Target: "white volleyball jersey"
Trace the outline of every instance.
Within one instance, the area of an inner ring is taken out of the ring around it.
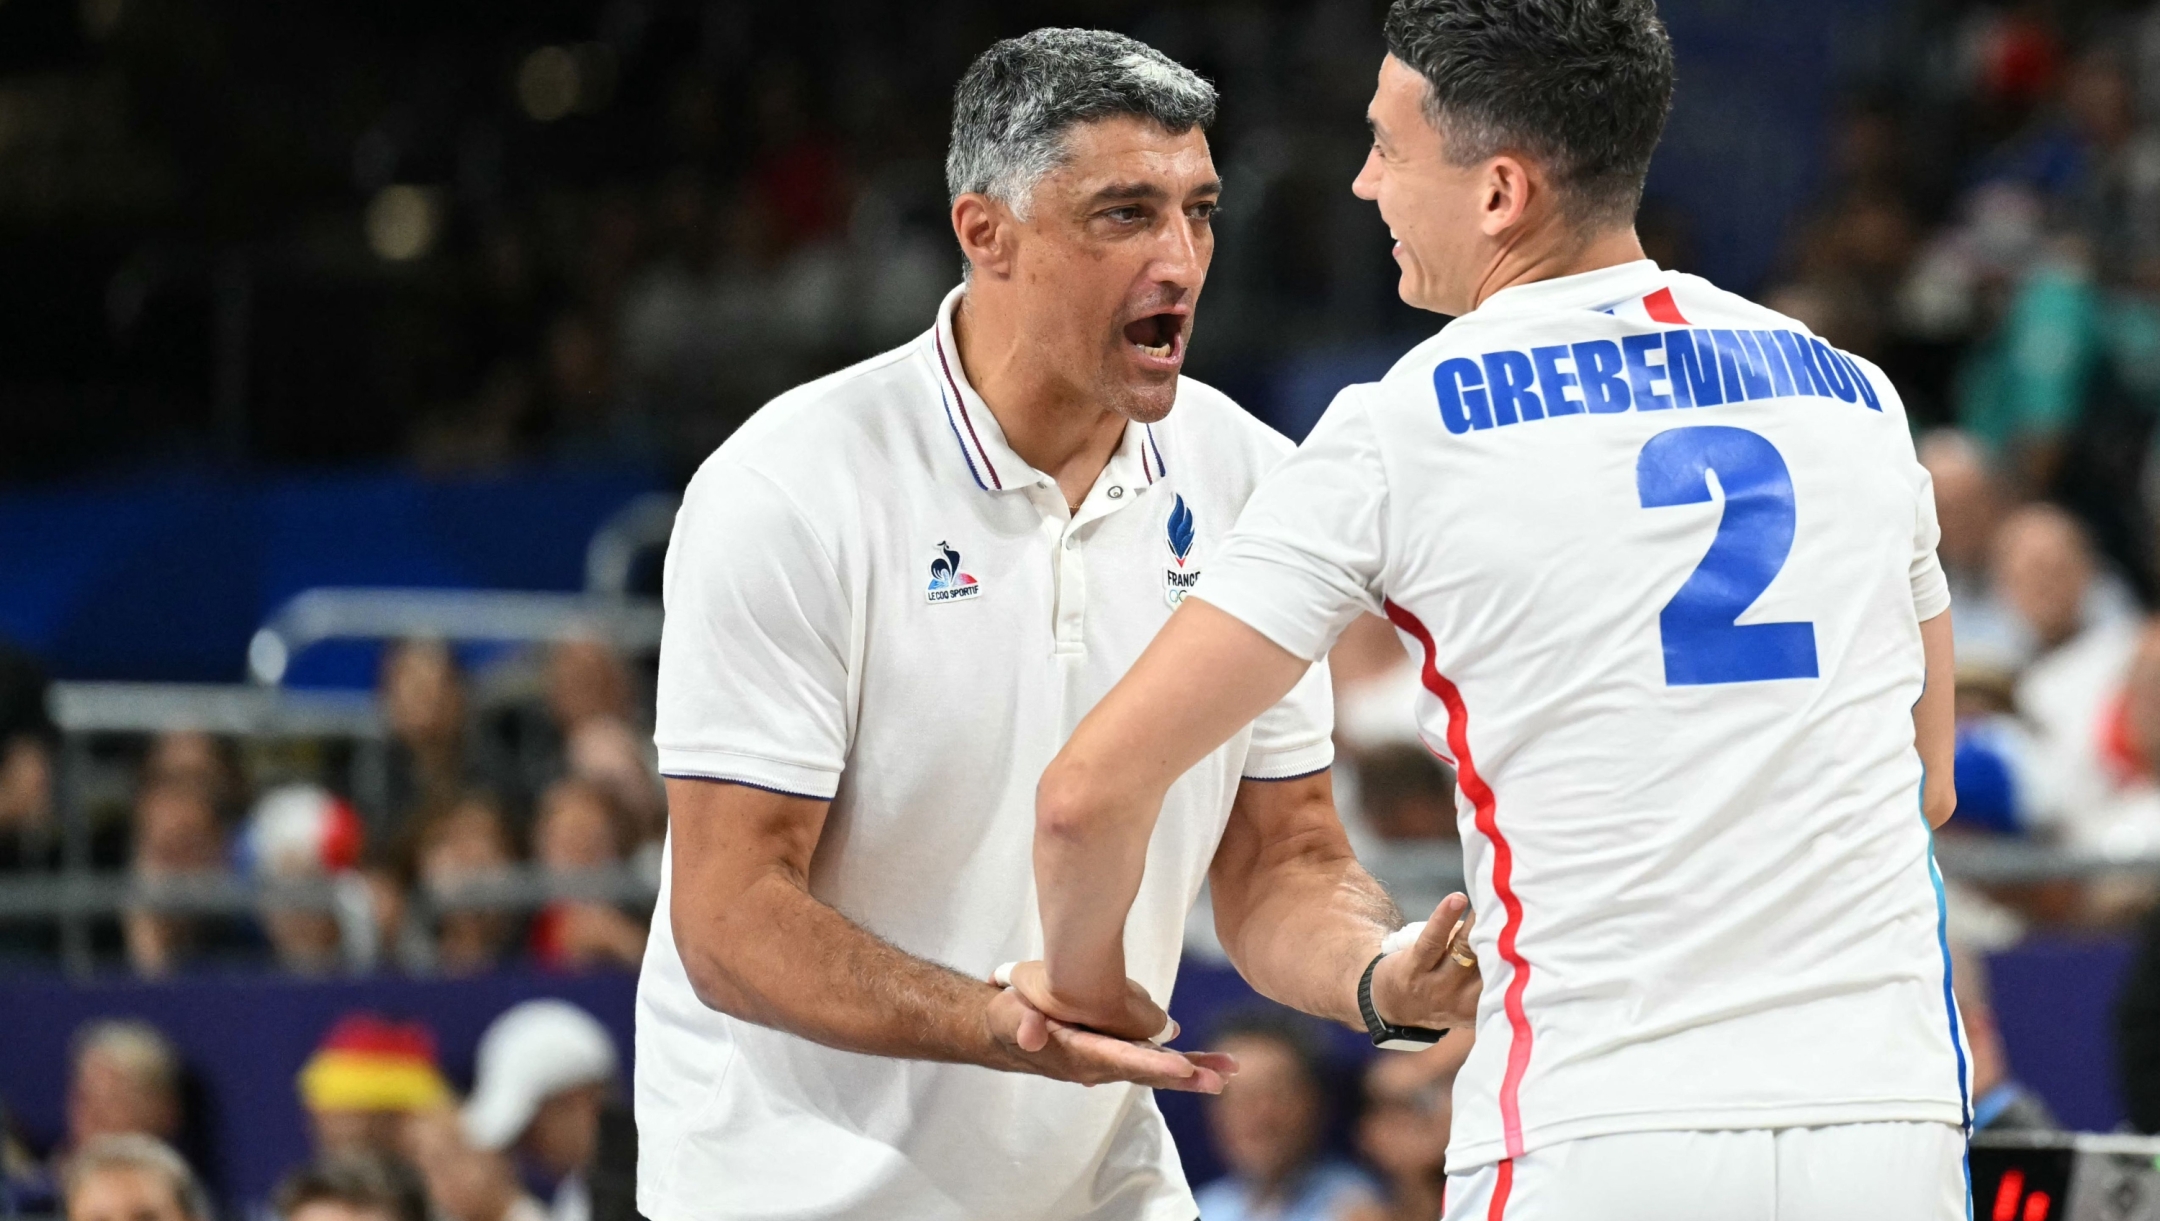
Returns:
[[[1925,677],[1919,624],[1947,609],[1930,482],[1916,460],[1901,404],[1881,374],[1770,310],[1646,261],[1503,290],[1406,356],[1381,382],[1345,389],[1294,458],[1265,479],[1195,593],[1304,657],[1318,658],[1360,610],[1388,615],[1422,671],[1420,732],[1460,773],[1462,832],[1484,982],[1475,1050],[1456,1084],[1451,1170],[1512,1157],[1550,1142],[1627,1131],[1965,1120],[1965,1057],[1954,1011],[1911,712]]]

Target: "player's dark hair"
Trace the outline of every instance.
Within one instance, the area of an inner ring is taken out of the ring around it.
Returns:
[[[1428,85],[1425,116],[1444,136],[1449,161],[1465,166],[1506,151],[1524,153],[1543,164],[1561,196],[1564,212],[1577,223],[1603,228],[1631,222],[1639,206],[1645,177],[1670,109],[1676,71],[1670,41],[1652,0],[1394,0],[1384,26],[1389,54],[1421,75]]]

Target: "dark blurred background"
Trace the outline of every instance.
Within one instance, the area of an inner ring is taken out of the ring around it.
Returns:
[[[777,392],[918,335],[959,272],[941,173],[951,86],[992,40],[1047,24],[1106,26],[1139,36],[1215,80],[1224,99],[1211,144],[1227,190],[1189,371],[1299,438],[1342,385],[1375,376],[1444,320],[1403,307],[1378,216],[1347,190],[1368,146],[1362,115],[1380,59],[1381,0],[759,2],[0,0],[0,1216],[57,1212],[69,1159],[117,1132],[176,1143],[231,1215],[261,1215],[280,1176],[314,1156],[357,1151],[418,1167],[437,1216],[507,1221],[512,1203],[583,1221],[560,1192],[575,1179],[597,1221],[625,1221],[620,1066],[569,1091],[589,1156],[567,1168],[527,1147],[471,1148],[442,1120],[493,1017],[535,995],[574,999],[628,1055],[630,989],[651,907],[664,814],[649,745],[657,565],[681,482],[750,413]],[[1764,301],[1886,369],[1904,396],[1936,488],[1960,637],[1960,813],[1942,841],[1980,1126],[2160,1129],[2160,636],[2149,625],[2160,517],[2160,5],[2093,0],[1663,0],[1681,66],[1678,101],[1639,224],[1652,258]],[[1254,1007],[1199,916],[1175,1004],[1186,1029],[1235,1045],[1253,1070],[1217,1105],[1163,1100],[1211,1221],[1264,1205],[1293,1217],[1430,1217],[1458,1047],[1370,1064],[1354,1040]],[[1390,632],[1366,622],[1338,649],[1339,795],[1362,855],[1413,911],[1460,882],[1453,781],[1406,732],[1415,683]],[[357,1107],[308,1073],[359,1049],[426,1087]]]

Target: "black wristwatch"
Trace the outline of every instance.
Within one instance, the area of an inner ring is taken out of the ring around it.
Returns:
[[[1372,999],[1371,988],[1374,973],[1381,960],[1388,955],[1384,953],[1375,957],[1365,970],[1358,984],[1357,996],[1360,1012],[1374,1046],[1381,1049],[1413,1051],[1425,1049],[1438,1042],[1448,1031],[1427,1028],[1396,1026],[1387,1022],[1379,1016]]]

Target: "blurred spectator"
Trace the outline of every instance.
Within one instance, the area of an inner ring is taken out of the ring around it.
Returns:
[[[1384,1053],[1373,1058],[1364,1077],[1365,1110],[1357,1130],[1358,1150],[1382,1175],[1385,1199],[1348,1213],[1352,1221],[1432,1221],[1440,1215],[1445,1189],[1446,1153],[1451,1134],[1453,1084],[1473,1041],[1471,1030],[1456,1030],[1429,1050],[1408,1054]]]
[[[221,817],[236,809],[244,799],[242,771],[232,740],[197,731],[168,731],[154,735],[145,758],[141,781],[146,786],[170,785],[194,789],[204,797]]]
[[[178,1053],[162,1033],[146,1022],[129,1019],[105,1019],[88,1022],[74,1034],[66,1109],[67,1151],[83,1149],[102,1137],[135,1133],[174,1143],[181,1137],[183,1068]]]
[[[589,1013],[564,1001],[545,999],[523,1002],[499,1016],[483,1035],[478,1049],[474,1088],[461,1116],[465,1135],[475,1148],[501,1153],[515,1150],[553,1191],[550,1221],[594,1221],[594,1176],[635,1179],[634,1145],[621,1165],[601,1165],[603,1119],[612,1113],[619,1128],[629,1119],[617,1096],[618,1056],[610,1034]]]
[[[1917,455],[1931,477],[1941,535],[1937,551],[1953,596],[1956,656],[1959,666],[1989,670],[2008,676],[2022,665],[2034,647],[2021,620],[1997,598],[1991,579],[1991,547],[2007,508],[2004,494],[1983,450],[1969,437],[1952,429],[1938,429],[1920,438]]]
[[[1196,1193],[1202,1221],[1335,1221],[1372,1206],[1378,1197],[1369,1179],[1351,1165],[1323,1154],[1327,1114],[1323,1063],[1308,1025],[1290,1015],[1258,1011],[1231,1020],[1219,1028],[1211,1046],[1236,1058],[1240,1070],[1219,1095],[1207,1100],[1208,1127],[1227,1174]]]
[[[424,821],[416,837],[416,875],[439,909],[434,949],[437,968],[447,974],[468,974],[496,965],[516,931],[516,918],[505,910],[483,906],[461,907],[447,900],[460,886],[502,880],[516,860],[512,834],[497,801],[491,795],[472,791]]]
[[[56,732],[46,709],[48,683],[40,667],[28,655],[0,642],[0,875],[51,868],[58,860],[58,828],[54,813],[53,751]]]
[[[1369,828],[1384,840],[1456,839],[1455,775],[1423,746],[1395,745],[1364,751],[1355,760],[1359,806]]]
[[[378,691],[393,744],[390,803],[398,817],[456,799],[475,779],[466,748],[467,699],[463,677],[448,646],[436,640],[407,640],[395,644],[384,654]]]
[[[1999,531],[1993,548],[1995,592],[2034,640],[2035,656],[2015,685],[2016,707],[2034,731],[2033,806],[2037,818],[2065,826],[2074,841],[2090,830],[2087,822],[2109,789],[2108,743],[2111,716],[2137,640],[2137,622],[2119,585],[2102,578],[2083,527],[2065,511],[2052,505],[2029,505],[2010,514]]]
[[[0,881],[17,874],[49,871],[60,864],[61,838],[55,803],[55,750],[57,734],[46,709],[48,683],[40,667],[27,655],[0,641]],[[0,964],[12,959],[39,961],[52,959],[59,947],[55,930],[45,922],[0,920]]]
[[[456,1109],[439,1108],[414,1114],[408,1127],[409,1147],[437,1214],[446,1221],[548,1221],[547,1210],[522,1187],[508,1158],[501,1153],[476,1147],[465,1136]]]
[[[423,1022],[395,1023],[372,1013],[353,1013],[339,1019],[297,1075],[296,1086],[310,1121],[316,1155],[369,1154],[395,1157],[407,1146],[412,1115],[446,1107],[453,1097],[439,1070],[434,1035]]]
[[[363,839],[362,823],[349,803],[316,785],[292,784],[269,791],[256,803],[241,839],[240,856],[246,869],[258,882],[290,888],[315,887],[317,905],[305,901],[310,895],[284,899],[267,895],[258,913],[280,967],[303,974],[322,974],[338,969],[347,957],[338,911],[319,902],[357,902],[367,911],[365,888],[339,893],[337,887],[355,880],[351,872],[359,860]],[[353,946],[356,967],[367,967],[374,948],[372,939]]]
[[[83,1147],[70,1160],[62,1180],[66,1221],[214,1221],[215,1214],[204,1190],[186,1161],[166,1143],[142,1134],[103,1136]]]
[[[619,654],[605,642],[591,638],[577,638],[556,642],[549,650],[546,669],[546,701],[553,722],[566,737],[589,719],[606,716],[626,720],[632,715],[630,680]]]
[[[1970,1087],[1972,1131],[1979,1132],[2057,1131],[2061,1126],[2043,1100],[2013,1076],[1992,1003],[1992,992],[1985,958],[1963,947],[1953,946],[1953,985],[1959,1014],[1965,1031],[1971,1071]]]
[[[583,721],[569,734],[564,762],[569,775],[602,787],[627,818],[630,837],[626,850],[634,854],[640,845],[655,845],[665,835],[665,795],[650,746],[650,735],[637,733],[626,720],[612,716],[596,716]],[[657,878],[657,860],[652,875]]]
[[[190,883],[218,882],[228,876],[225,831],[210,792],[200,785],[179,780],[155,780],[139,794],[135,803],[131,876],[154,895],[161,890],[184,892]],[[226,917],[191,915],[159,910],[153,903],[127,910],[122,923],[128,960],[138,975],[164,976],[192,959],[229,956],[250,944],[243,922]]]
[[[278,1221],[432,1221],[425,1186],[415,1172],[396,1159],[367,1154],[348,1154],[319,1158],[284,1176],[271,1200]]]
[[[535,863],[550,877],[574,877],[620,866],[633,837],[627,814],[620,810],[609,791],[596,784],[576,779],[564,779],[551,786],[542,798],[533,839]],[[606,903],[580,900],[557,900],[535,915],[528,938],[535,959],[544,967],[572,969],[611,964],[635,970],[643,958],[647,926]]]

